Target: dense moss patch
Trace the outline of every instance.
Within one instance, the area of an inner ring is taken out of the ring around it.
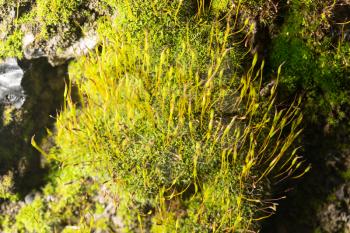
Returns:
[[[115,12],[97,23],[101,43],[99,48],[71,64],[69,72],[71,78],[80,91],[80,104],[74,103],[71,98],[71,86],[67,83],[63,111],[57,118],[56,145],[49,153],[41,148],[32,137],[32,145],[42,153],[51,165],[51,170],[45,187],[14,212],[1,217],[2,230],[6,232],[23,231],[35,232],[108,230],[132,232],[142,231],[163,232],[200,232],[245,231],[255,228],[255,221],[266,217],[266,213],[255,210],[259,208],[270,208],[261,199],[265,189],[267,179],[277,181],[292,177],[297,178],[303,175],[305,171],[297,169],[301,163],[293,143],[300,133],[299,126],[302,118],[296,103],[283,110],[274,108],[276,88],[280,71],[276,72],[277,79],[261,94],[264,64],[257,64],[258,56],[248,59],[250,46],[244,45],[254,29],[249,20],[240,20],[237,6],[228,2],[184,1],[138,1],[107,1],[104,6]],[[39,22],[44,33],[56,33],[59,28],[77,18],[75,13],[84,2],[48,1],[38,1],[29,16],[48,20]],[[249,69],[245,71],[247,59],[253,61]],[[10,207],[10,196],[2,195]],[[4,190],[11,188],[4,185]]]
[[[332,1],[316,2],[314,3],[306,1],[295,1],[287,6],[290,8],[280,31],[274,38],[272,44],[270,54],[270,59],[272,66],[276,68],[282,63],[284,63],[284,69],[283,76],[281,80],[285,89],[290,93],[294,93],[298,90],[302,90],[306,93],[307,105],[306,109],[308,117],[316,122],[326,118],[331,125],[335,125],[344,118],[347,113],[345,110],[349,104],[348,92],[349,82],[348,78],[349,74],[349,43],[347,43],[341,33],[331,33],[340,29],[335,22],[346,21],[346,18],[334,20],[336,5]]]

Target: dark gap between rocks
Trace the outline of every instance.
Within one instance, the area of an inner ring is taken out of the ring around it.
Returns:
[[[276,214],[270,218],[266,219],[262,225],[262,233],[313,233],[320,226],[319,211],[326,202],[328,197],[344,182],[339,173],[343,168],[343,163],[346,158],[344,154],[339,148],[341,142],[336,134],[325,135],[322,128],[317,125],[310,126],[305,126],[304,136],[302,139],[303,149],[301,154],[307,159],[307,162],[312,164],[312,170],[301,179],[294,182],[288,182],[283,185],[276,188],[273,191],[276,197],[287,196],[283,201],[279,201]],[[343,143],[349,142],[349,138],[343,138]]]
[[[14,175],[14,192],[19,193],[22,197],[34,189],[40,188],[45,182],[45,178],[48,170],[43,157],[31,144],[31,138],[35,134],[35,141],[46,150],[54,145],[52,139],[48,136],[47,129],[53,130],[55,122],[55,118],[63,105],[63,97],[65,86],[68,80],[68,63],[53,68],[48,62],[46,58],[39,58],[39,59],[19,61],[18,63],[24,71],[24,75],[21,84],[25,92],[26,99],[23,105],[20,109],[16,109],[10,106],[0,106],[0,113],[3,117],[0,120],[0,175],[4,175],[10,172]]]

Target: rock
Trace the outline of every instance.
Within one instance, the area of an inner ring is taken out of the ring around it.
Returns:
[[[33,202],[37,196],[41,195],[40,194],[36,192],[33,191],[29,193],[25,196],[24,200],[26,204],[29,204]]]
[[[350,233],[350,181],[348,183],[341,185],[334,193],[335,200],[332,200],[328,203],[326,203],[320,212],[319,216],[320,222],[320,226],[324,232],[330,233],[337,232],[343,232]]]
[[[39,6],[35,4],[35,1],[27,0],[21,0],[19,14],[17,10],[18,5],[13,2],[0,3],[0,40],[6,42],[15,32],[18,35],[23,35],[22,40],[15,44],[23,44],[18,49],[23,51],[17,51],[17,54],[23,52],[24,58],[28,60],[34,59],[42,57],[47,57],[51,65],[56,66],[64,64],[70,59],[87,53],[96,46],[98,42],[97,27],[97,22],[100,17],[108,16],[111,17],[113,11],[109,5],[101,1],[93,0],[81,1],[75,5],[76,9],[67,12],[67,21],[49,22],[45,22],[36,12]],[[17,18],[21,19],[26,15],[32,15],[22,22],[18,23]],[[5,53],[2,56],[12,56]],[[46,7],[42,3],[40,7]]]
[[[123,220],[118,214],[117,208],[118,206],[118,199],[111,191],[106,185],[102,185],[99,190],[99,194],[94,197],[94,201],[99,203],[100,204],[104,207],[104,209],[102,213],[94,216],[94,220],[102,219],[106,219],[108,223],[109,229],[113,229],[115,233],[116,232],[121,232],[125,227]]]
[[[259,91],[260,96],[264,96],[265,97],[269,95],[272,88],[275,84],[275,80],[272,80],[272,81],[265,85],[260,91],[260,93]]]
[[[64,49],[58,49],[57,45],[60,41],[62,39],[60,35],[57,35],[50,38],[45,46],[41,47],[35,42],[35,37],[30,31],[23,37],[22,44],[23,53],[25,58],[29,60],[38,58],[43,57],[47,57],[49,61],[52,66],[58,66],[64,64],[67,60],[86,54],[90,51],[97,45],[98,41],[98,36],[96,32],[92,30],[85,36],[81,38],[77,41],[72,43],[72,45]]]
[[[70,46],[61,52],[59,52],[59,50],[47,55],[49,61],[51,65],[56,66],[63,64],[69,59],[81,56],[88,53],[90,51],[97,45],[98,41],[98,37],[96,33],[97,32],[92,31],[86,36],[81,38]],[[56,44],[59,39],[58,37],[53,37],[48,43],[48,47],[52,47],[51,44]],[[41,54],[37,50],[36,54]]]
[[[96,33],[92,31],[87,36],[82,38],[74,44],[64,51],[64,57],[69,58],[86,54],[93,49],[97,45],[98,41],[98,37]]]
[[[19,66],[15,58],[7,58],[4,62],[0,63],[0,101],[2,104],[11,105],[16,108],[20,108],[23,104],[25,100],[25,96],[21,83],[24,73],[22,69]]]
[[[34,35],[30,32],[26,34],[25,35],[22,40],[22,47],[24,55],[25,58],[29,60],[38,58],[46,56],[42,48],[37,48],[34,46],[35,40],[35,39]]]

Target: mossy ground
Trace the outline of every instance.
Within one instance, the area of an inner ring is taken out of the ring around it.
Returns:
[[[277,35],[273,38],[270,55],[270,62],[276,69],[280,64],[284,62],[283,80],[282,84],[285,91],[291,93],[295,93],[301,90],[305,96],[305,111],[308,118],[314,123],[319,122],[326,118],[329,124],[336,127],[342,120],[346,120],[348,114],[349,98],[349,61],[350,45],[346,36],[349,30],[348,24],[341,24],[347,22],[350,10],[344,1],[301,1],[292,1],[288,6],[289,9],[284,17],[284,21]]]
[[[294,143],[300,133],[301,116],[299,98],[283,109],[276,102],[277,83],[281,82],[283,90],[293,97],[300,88],[307,93],[305,112],[316,109],[331,122],[336,120],[330,113],[343,114],[342,107],[347,104],[346,81],[348,45],[339,41],[337,49],[331,47],[332,38],[326,36],[318,44],[309,37],[311,31],[327,24],[327,11],[321,20],[313,20],[318,15],[312,10],[316,3],[309,1],[293,1],[281,28],[272,40],[271,51],[268,55],[270,75],[274,81],[266,95],[259,94],[265,81],[264,66],[252,52],[256,22],[267,23],[276,20],[278,8],[269,1],[190,1],[142,0],[129,1],[107,0],[100,4],[113,13],[98,20],[97,25],[100,38],[99,47],[69,65],[70,80],[79,88],[80,100],[78,104],[71,99],[71,85],[67,82],[64,107],[57,117],[55,137],[56,146],[45,153],[33,138],[32,143],[46,157],[51,169],[46,184],[32,202],[21,207],[17,212],[0,217],[2,232],[90,232],[95,230],[133,232],[246,232],[255,228],[257,221],[271,215],[277,204],[263,200],[272,183],[291,178],[298,178],[306,172]],[[54,33],[72,23],[79,29],[79,20],[74,13],[84,4],[80,1],[37,1],[34,10],[21,20],[26,23],[38,18],[43,37]],[[9,203],[17,197],[11,193],[11,173],[2,178],[1,198]],[[16,55],[20,46],[19,35],[13,30],[13,43],[10,36],[4,47],[5,55]],[[113,214],[105,214],[106,200],[113,204]],[[262,13],[252,18],[246,16],[257,10]],[[120,220],[112,220],[116,215]]]
[[[262,217],[261,213],[254,210],[257,206],[264,206],[259,198],[262,186],[261,181],[271,174],[278,176],[290,175],[298,163],[294,153],[288,151],[299,132],[297,127],[301,119],[297,109],[293,106],[284,112],[273,109],[275,85],[270,96],[262,98],[259,94],[262,72],[254,60],[251,68],[245,75],[241,67],[246,50],[241,42],[250,29],[238,28],[235,22],[237,15],[228,6],[213,4],[213,10],[202,2],[176,2],[160,1],[155,2],[132,1],[128,2],[110,1],[110,6],[119,12],[116,19],[104,19],[99,25],[101,48],[71,65],[70,74],[72,81],[78,85],[81,95],[81,106],[77,107],[70,99],[69,84],[67,88],[65,109],[57,118],[56,147],[45,157],[53,164],[48,184],[43,188],[43,196],[54,196],[50,199],[38,198],[21,208],[15,216],[2,216],[3,231],[28,231],[32,232],[69,231],[74,228],[81,232],[99,229],[117,228],[105,217],[97,220],[96,215],[102,208],[94,199],[103,183],[115,196],[116,214],[122,218],[122,231],[184,232],[245,231],[253,227],[254,218]],[[287,169],[277,174],[274,168],[280,166]],[[226,12],[228,16],[219,20],[218,15]],[[33,140],[33,145],[41,150]]]

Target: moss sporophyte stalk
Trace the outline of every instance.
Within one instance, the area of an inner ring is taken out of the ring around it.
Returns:
[[[32,145],[43,154],[50,168],[46,184],[32,202],[24,205],[13,215],[0,216],[1,230],[7,232],[87,232],[100,230],[110,232],[248,232],[257,228],[257,222],[273,214],[276,203],[264,201],[268,184],[302,177],[311,168],[304,165],[295,142],[301,133],[302,115],[300,109],[301,99],[297,97],[287,106],[277,107],[277,88],[283,71],[280,65],[273,75],[273,80],[262,96],[265,80],[265,64],[258,54],[250,53],[254,45],[249,43],[255,24],[240,12],[250,6],[243,1],[208,1],[126,0],[103,0],[99,10],[110,13],[100,17],[94,25],[99,37],[99,45],[87,54],[77,58],[69,64],[70,82],[66,82],[65,101],[62,111],[57,115],[54,136],[55,145],[48,151],[43,150],[32,136]],[[61,32],[65,27],[74,36],[82,19],[96,16],[100,14],[86,9],[96,1],[56,1],[36,1],[30,12],[23,21],[27,24],[38,18],[42,32],[37,39],[45,41],[45,37]],[[1,199],[11,199],[6,194],[11,178],[9,173],[0,183]],[[12,51],[18,51],[17,43],[12,43],[11,37],[21,36],[15,30],[3,46],[11,46]],[[79,90],[78,101],[72,98],[72,87]],[[5,56],[14,55],[4,49]],[[88,15],[79,15],[80,10]]]

